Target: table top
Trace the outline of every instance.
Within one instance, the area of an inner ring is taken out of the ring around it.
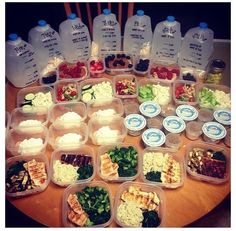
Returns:
[[[218,205],[230,192],[230,180],[224,184],[216,185],[191,179],[188,174],[183,186],[176,189],[164,189],[166,201],[166,218],[165,227],[183,227],[195,221],[206,214]],[[41,193],[21,198],[7,198],[15,207],[25,214],[40,223],[50,227],[62,227],[62,221],[61,213],[62,203],[62,196],[65,189],[56,185],[52,182],[50,182],[46,190]],[[230,86],[230,72],[229,74],[230,66],[230,43],[220,43],[215,45],[216,48],[213,57],[221,58],[226,61],[228,69],[225,73],[227,74],[227,78],[224,78],[223,83]],[[6,111],[11,112],[16,106],[16,99],[17,93],[20,89],[15,88],[11,84],[7,83],[6,86]],[[141,141],[141,136],[133,137],[128,135],[125,139],[124,143],[136,144],[139,151],[143,151],[144,147]],[[182,134],[181,136],[183,144],[178,153],[178,155],[184,155],[186,145],[191,141]],[[112,199],[114,203],[115,194],[120,184],[121,183],[108,183],[112,193]],[[51,154],[53,150],[50,145],[47,145],[46,154],[50,161]],[[96,154],[98,146],[92,145],[90,140],[86,143],[94,148]],[[116,227],[117,225],[114,220],[109,227]],[[93,181],[102,180],[96,175]],[[228,149],[222,142],[218,145]],[[135,181],[138,182],[142,182],[139,176]],[[7,151],[6,158],[11,157]]]

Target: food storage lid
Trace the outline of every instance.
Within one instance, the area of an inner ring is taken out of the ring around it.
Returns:
[[[176,114],[181,118],[186,121],[190,121],[195,120],[198,116],[198,112],[193,106],[187,105],[181,105],[176,108]]]
[[[215,114],[213,114],[216,121],[224,125],[231,125],[231,112],[228,110],[218,110],[213,113]]]
[[[153,128],[151,128],[146,130],[145,130],[142,135],[142,139],[144,143],[148,146],[153,147],[158,147],[164,144],[166,139],[165,135],[161,130]]]
[[[143,103],[139,106],[140,113],[141,112],[144,116],[151,117],[151,118],[157,116],[161,111],[161,107],[156,103],[152,101],[147,101]]]
[[[170,116],[166,117],[163,121],[163,125],[166,130],[172,133],[179,133],[183,131],[186,127],[186,125],[183,119],[180,118],[176,116]]]
[[[146,121],[144,117],[142,115],[136,114],[131,114],[129,115],[125,118],[124,123],[127,129],[134,131],[139,131],[143,129],[146,125]]]
[[[214,122],[208,122],[204,124],[202,128],[203,133],[209,138],[216,140],[223,139],[226,135],[227,134],[226,130],[220,123]]]

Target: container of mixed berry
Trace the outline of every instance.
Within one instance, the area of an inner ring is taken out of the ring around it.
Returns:
[[[135,61],[134,65],[134,69],[133,69],[135,74],[138,76],[146,76],[148,73],[150,61],[148,58],[137,58]]]
[[[92,57],[88,60],[88,64],[90,76],[91,77],[97,78],[98,77],[102,77],[102,75],[105,71],[105,62],[103,58],[96,57]]]

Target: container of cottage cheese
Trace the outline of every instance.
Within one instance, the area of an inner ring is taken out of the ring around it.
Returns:
[[[176,116],[170,116],[166,117],[163,121],[163,125],[165,129],[165,133],[167,134],[168,133],[180,133],[185,130],[186,126],[186,125],[183,119],[180,118]]]
[[[161,111],[161,107],[156,103],[152,101],[147,101],[143,103],[139,106],[139,109],[143,116],[144,116],[148,118],[152,118],[158,115]]]
[[[189,105],[181,105],[176,108],[176,112],[177,116],[178,116],[184,120],[187,121],[191,121],[195,120],[198,116],[198,112],[193,106]]]
[[[158,147],[164,144],[166,139],[165,135],[161,130],[153,128],[151,128],[146,130],[145,130],[142,135],[142,139],[146,147]]]
[[[127,116],[126,117],[124,121],[125,126],[128,130],[128,134],[132,136],[137,136],[141,134],[143,129],[145,128],[146,124],[146,120],[142,115],[136,114],[131,114]]]
[[[231,124],[231,114],[230,110],[219,110],[215,111],[213,115],[216,121],[224,125],[226,125],[230,126]]]

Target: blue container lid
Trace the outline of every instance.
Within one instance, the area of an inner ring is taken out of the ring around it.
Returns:
[[[208,24],[204,22],[200,22],[199,25],[200,28],[203,29],[207,29],[208,28]]]
[[[17,34],[13,33],[11,33],[11,35],[10,33],[8,37],[10,41],[14,41],[17,40],[18,36]]]
[[[166,20],[169,22],[174,22],[175,21],[175,17],[173,16],[167,16]]]
[[[47,24],[45,20],[39,20],[38,22],[38,26],[43,27],[47,25],[45,24]]]
[[[104,15],[108,15],[111,14],[111,10],[109,9],[104,9],[103,12]]]
[[[144,16],[144,11],[142,10],[137,10],[136,15],[139,16]]]
[[[76,18],[76,14],[74,13],[72,13],[68,15],[68,19],[72,20]]]

